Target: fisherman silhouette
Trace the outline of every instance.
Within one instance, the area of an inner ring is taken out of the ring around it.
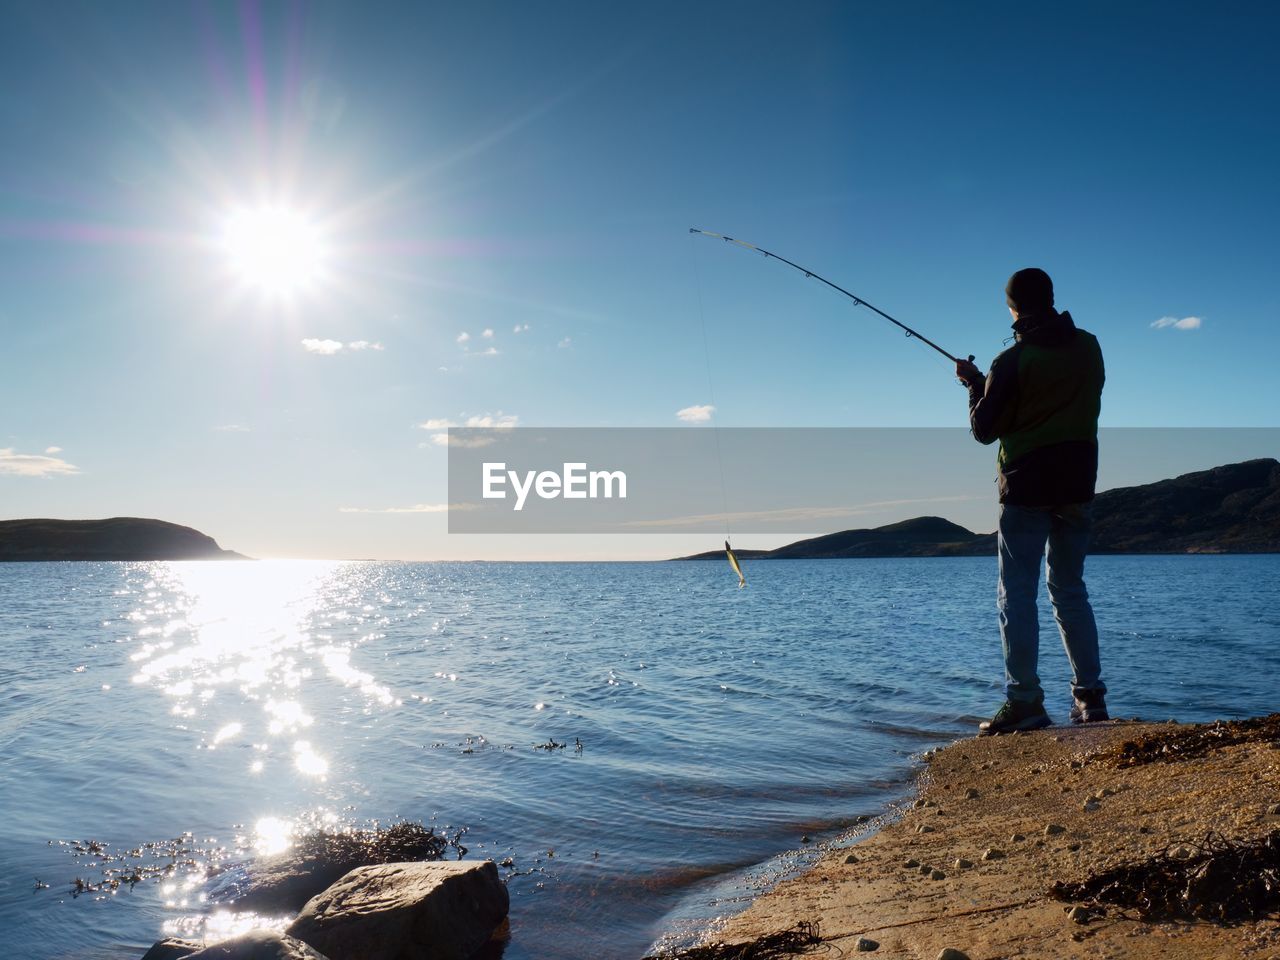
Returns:
[[[1096,624],[1083,576],[1090,534],[1098,461],[1097,428],[1105,372],[1102,354],[1096,337],[1076,327],[1069,312],[1055,310],[1052,280],[1041,268],[1025,268],[1013,274],[1005,288],[1016,343],[996,357],[986,377],[971,361],[956,360],[956,374],[968,389],[971,432],[983,445],[999,441],[998,468],[999,499],[997,608],[1004,656],[1006,701],[991,720],[979,724],[981,736],[1039,729],[1052,723],[1043,706],[1044,693],[1038,675],[1039,632],[1037,598],[1042,560],[1047,559],[1048,594],[1073,674],[1071,719],[1075,724],[1107,720]]]

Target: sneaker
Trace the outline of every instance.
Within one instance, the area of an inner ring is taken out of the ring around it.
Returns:
[[[1016,732],[1025,732],[1039,729],[1051,725],[1052,721],[1044,710],[1042,700],[1029,703],[1013,701],[1006,701],[991,720],[982,722],[979,726],[979,736],[985,736]]]
[[[1090,723],[1110,720],[1104,698],[1104,691],[1094,690],[1081,690],[1073,693],[1073,705],[1070,711],[1070,721],[1074,724]]]

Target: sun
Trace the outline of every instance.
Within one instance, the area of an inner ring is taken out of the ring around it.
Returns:
[[[298,209],[286,206],[270,204],[233,210],[225,217],[220,240],[232,274],[238,283],[270,298],[286,298],[314,291],[325,279],[329,256],[324,231],[316,220]]]

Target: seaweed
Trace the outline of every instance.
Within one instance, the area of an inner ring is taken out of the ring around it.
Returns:
[[[429,861],[442,859],[450,848],[457,849],[459,860],[466,850],[460,843],[463,830],[452,839],[418,823],[404,820],[389,827],[369,830],[317,831],[297,838],[290,853],[300,861],[318,860],[366,865],[411,861]]]
[[[1134,767],[1156,762],[1175,762],[1202,757],[1215,750],[1244,743],[1261,742],[1280,744],[1280,712],[1268,716],[1235,721],[1219,721],[1191,726],[1173,731],[1156,731],[1131,740],[1126,740],[1117,747],[1099,754],[1096,759],[1107,761],[1120,768]]]
[[[747,942],[729,944],[718,942],[701,945],[663,956],[661,960],[772,960],[804,953],[811,947],[822,942],[817,921],[801,921],[791,928],[763,936]],[[657,957],[647,957],[643,960],[660,960]]]
[[[1079,883],[1056,882],[1049,893],[1058,900],[1109,904],[1136,909],[1144,920],[1187,918],[1223,923],[1265,916],[1280,906],[1280,829],[1260,839],[1234,841],[1212,833],[1199,842],[1178,844],[1149,859],[1128,863],[1100,872]]]

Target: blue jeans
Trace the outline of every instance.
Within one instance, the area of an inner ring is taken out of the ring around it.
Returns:
[[[1049,508],[1001,505],[998,534],[999,574],[997,601],[1006,675],[1006,698],[1012,701],[1037,702],[1044,698],[1037,671],[1039,646],[1037,600],[1041,561],[1045,557],[1047,543],[1048,591],[1058,628],[1073,672],[1073,695],[1088,690],[1106,692],[1101,679],[1097,627],[1082,574],[1091,531],[1091,504],[1074,504]]]

